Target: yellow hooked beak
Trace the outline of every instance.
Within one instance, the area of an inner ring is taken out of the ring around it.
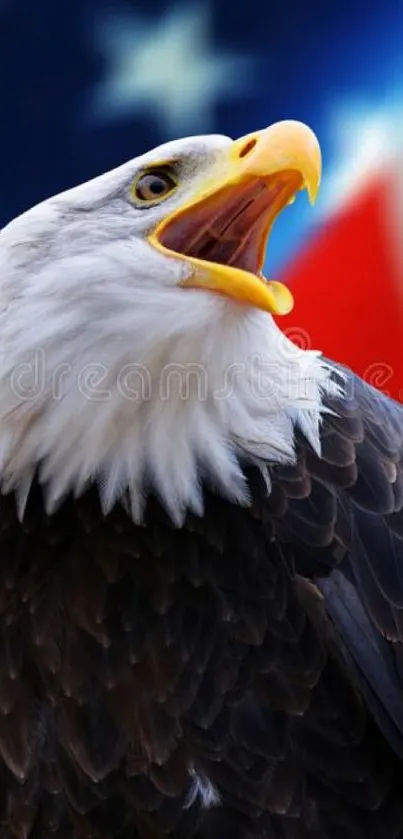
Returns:
[[[189,202],[173,212],[161,222],[149,237],[150,243],[164,253],[185,260],[191,269],[188,277],[180,283],[184,287],[213,291],[276,315],[286,314],[292,309],[293,299],[290,290],[281,283],[266,280],[261,274],[268,235],[275,219],[283,208],[293,201],[297,191],[306,188],[311,202],[315,202],[321,178],[321,152],[316,136],[306,125],[293,121],[283,121],[233,142],[210,172],[208,177]]]

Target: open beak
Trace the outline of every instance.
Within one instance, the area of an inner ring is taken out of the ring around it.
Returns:
[[[166,254],[184,259],[192,270],[181,286],[213,291],[276,315],[286,314],[292,309],[293,299],[290,290],[280,283],[266,280],[261,274],[267,241],[273,223],[283,208],[293,201],[297,191],[306,188],[312,204],[317,196],[321,174],[321,156],[319,144],[313,132],[301,122],[283,121],[234,141],[210,172],[208,177],[190,201],[164,219],[150,235],[149,240],[156,248]]]

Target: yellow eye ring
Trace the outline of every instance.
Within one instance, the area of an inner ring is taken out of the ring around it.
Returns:
[[[138,206],[152,206],[164,200],[171,195],[177,187],[177,180],[172,170],[167,167],[160,167],[158,168],[150,168],[139,173],[134,182],[131,190],[133,199]]]

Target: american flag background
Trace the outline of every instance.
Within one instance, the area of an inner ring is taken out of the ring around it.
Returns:
[[[399,154],[403,132],[403,0],[340,0],[328,4],[314,0],[272,0],[236,3],[231,0],[29,0],[0,0],[1,152],[0,225],[44,198],[103,172],[168,139],[191,134],[221,133],[236,137],[282,119],[298,119],[308,123],[318,135],[323,150],[324,174],[321,194],[313,211],[303,193],[279,218],[267,254],[266,276],[286,279],[295,293],[296,308],[283,325],[297,342],[317,347],[362,373],[375,385],[403,400],[403,361],[399,352],[403,312],[403,155]]]

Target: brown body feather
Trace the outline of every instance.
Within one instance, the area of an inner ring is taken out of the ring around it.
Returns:
[[[103,517],[95,488],[77,501],[68,498],[52,517],[45,515],[40,487],[32,489],[22,524],[18,521],[13,497],[3,498],[0,513],[0,820],[3,839],[93,837],[233,839],[403,839],[402,688],[403,588],[402,495],[403,411],[358,382],[354,398],[333,404],[338,416],[328,416],[324,424],[322,461],[300,440],[298,465],[273,471],[273,492],[269,498],[258,472],[248,473],[254,502],[250,509],[241,509],[206,491],[204,519],[189,516],[183,528],[176,530],[154,499],[149,504],[144,528],[135,526],[120,506]],[[221,802],[207,810],[194,792],[194,774],[214,785]]]

